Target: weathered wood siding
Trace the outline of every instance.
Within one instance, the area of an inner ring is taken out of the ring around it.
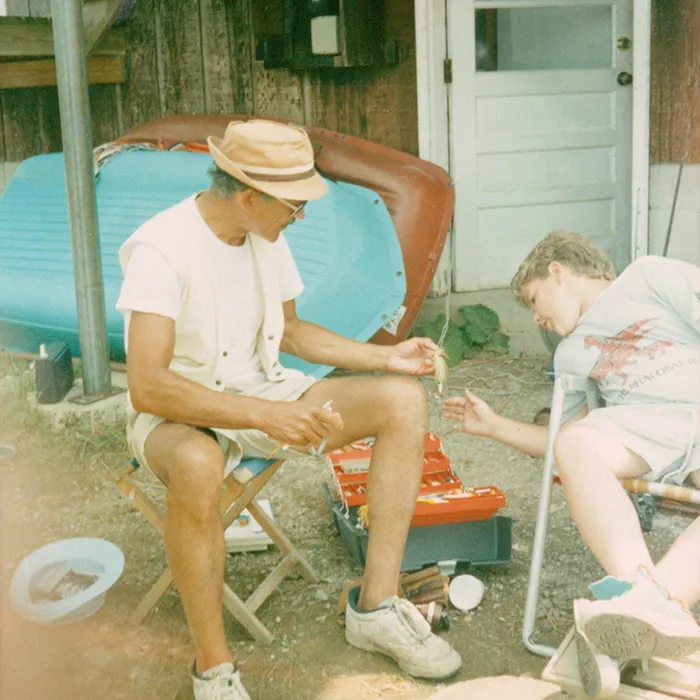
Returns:
[[[687,138],[688,154],[687,162],[700,163],[700,2],[696,0],[656,0],[653,4],[652,24],[651,77],[651,112],[650,145],[652,163],[677,162],[683,156],[689,120],[692,116],[691,128]]]
[[[403,55],[400,64],[359,69],[315,70],[306,74],[280,69],[270,70],[254,59],[251,0],[138,0],[126,27],[128,81],[123,85],[95,85],[90,87],[91,125],[95,144],[105,142],[134,125],[158,117],[176,114],[233,112],[274,116],[302,123],[306,121],[366,138],[412,153],[417,153],[417,129],[413,6],[406,0],[387,0],[387,37],[399,40]],[[62,149],[56,88],[24,89],[0,90],[0,161],[18,161],[35,154]]]
[[[418,154],[417,99],[415,64],[414,4],[409,0],[388,0],[386,8],[386,36],[397,40],[400,49],[401,59],[397,65],[362,69],[331,70],[327,69],[316,71],[311,75],[313,116],[315,123],[324,127],[362,137],[413,154]]]
[[[60,150],[61,144],[57,89],[52,87],[12,89],[0,90],[0,163],[8,162],[13,163],[35,154]],[[19,16],[36,17],[50,17],[50,0],[9,0],[7,7],[8,14]]]
[[[415,70],[414,9],[411,0],[386,0],[386,37],[398,41],[401,59],[396,65],[349,69],[317,69],[302,73],[280,69],[268,70],[254,59],[251,0],[138,0],[126,26],[128,81],[123,85],[94,85],[90,87],[93,138],[96,144],[107,141],[132,126],[154,118],[179,113],[214,113],[233,112],[274,116],[317,125],[366,138],[414,154],[418,151]],[[696,96],[695,111],[700,109],[696,87],[700,82],[700,25],[697,0],[654,0],[652,51],[651,120],[651,156],[653,162],[674,162],[680,159],[692,97]],[[16,162],[38,153],[62,149],[56,88],[0,89],[0,162]],[[15,13],[45,17],[49,7],[48,0],[11,0]],[[691,134],[688,162],[700,163],[700,115]]]

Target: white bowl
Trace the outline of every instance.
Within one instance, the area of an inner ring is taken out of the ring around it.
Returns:
[[[483,597],[485,588],[483,582],[471,575],[460,575],[451,580],[449,587],[449,599],[453,606],[458,609],[465,612],[473,609],[478,606]]]
[[[117,581],[123,570],[124,556],[120,549],[110,542],[95,538],[75,538],[53,542],[29,554],[14,571],[10,587],[10,599],[13,606],[21,616],[30,621],[52,623],[66,623],[81,620],[93,614],[103,606],[106,591]],[[63,579],[69,571],[78,575],[95,577],[94,581],[82,588],[74,583],[74,594],[67,587],[68,595],[57,600],[36,599],[42,590],[49,590]]]

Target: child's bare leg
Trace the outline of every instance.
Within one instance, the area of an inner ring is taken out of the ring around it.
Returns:
[[[594,428],[579,424],[574,424],[566,428],[557,436],[554,447],[557,466],[572,517],[590,550],[607,573],[620,579],[631,580],[642,565],[653,571],[654,567],[643,537],[637,513],[630,499],[619,482],[619,478],[640,476],[649,471],[647,462],[610,436]]]
[[[672,594],[688,596],[698,592],[693,586],[700,584],[700,577],[694,575],[694,584],[689,584],[687,574],[681,572],[689,559],[694,559],[700,543],[700,528],[694,524],[679,540],[663,574],[654,567],[644,540],[636,511],[619,482],[619,478],[640,476],[648,471],[648,463],[611,436],[584,424],[574,424],[560,433],[555,443],[555,455],[572,516],[588,546],[608,574],[632,586],[627,591],[602,601],[577,600],[574,606],[577,641],[590,658],[597,659],[600,654],[617,659],[681,658],[700,649],[700,629],[694,617],[663,589],[664,584]],[[604,678],[600,665],[580,664],[583,679],[592,667],[598,674],[589,675],[595,682],[588,685],[596,691]],[[645,567],[652,574],[649,578],[639,567]],[[695,575],[700,566],[695,562]]]
[[[676,540],[670,549],[657,566],[657,576],[672,596],[688,606],[692,605],[700,599],[700,548],[700,517],[698,517]]]

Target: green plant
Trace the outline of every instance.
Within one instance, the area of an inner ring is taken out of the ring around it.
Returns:
[[[446,351],[448,365],[452,366],[482,350],[492,350],[499,353],[505,354],[509,352],[509,337],[499,330],[500,320],[496,312],[482,304],[460,306],[457,311],[461,324],[451,319],[441,345]],[[414,328],[414,335],[429,337],[436,342],[439,342],[444,328],[446,319],[444,314],[440,314],[430,322],[419,324]]]

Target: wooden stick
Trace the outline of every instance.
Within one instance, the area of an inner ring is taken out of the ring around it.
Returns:
[[[674,499],[682,502],[700,504],[700,490],[692,488],[670,484],[653,482],[641,479],[635,479],[627,478],[621,480],[622,486],[628,490],[637,493],[649,493],[656,496]]]

